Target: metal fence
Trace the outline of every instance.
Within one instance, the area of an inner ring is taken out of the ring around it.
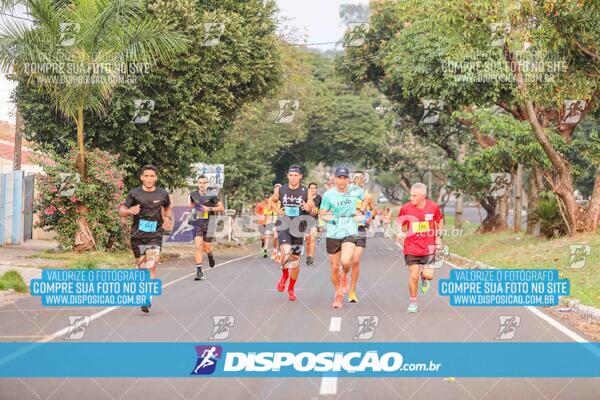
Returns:
[[[12,172],[0,174],[0,244],[21,244],[26,240],[32,238],[33,224],[34,175],[25,175],[24,171],[12,171]]]

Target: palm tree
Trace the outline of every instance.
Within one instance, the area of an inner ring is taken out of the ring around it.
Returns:
[[[164,22],[150,15],[146,10],[146,0],[20,0],[21,5],[25,7],[31,22],[18,18],[3,18],[3,26],[0,30],[0,71],[7,73],[11,68],[14,74],[25,78],[50,96],[57,110],[75,123],[77,130],[77,169],[83,180],[86,176],[84,139],[85,135],[84,112],[88,111],[96,115],[105,113],[107,101],[116,87],[133,76],[128,73],[131,66],[153,66],[160,62],[167,62],[185,49],[187,42],[183,34],[175,31]],[[0,0],[0,9],[11,6],[16,0]]]

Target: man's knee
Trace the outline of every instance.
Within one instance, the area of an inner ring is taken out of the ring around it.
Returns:
[[[424,279],[429,280],[433,279],[433,271],[429,270],[423,270],[421,274],[421,275],[423,278]]]

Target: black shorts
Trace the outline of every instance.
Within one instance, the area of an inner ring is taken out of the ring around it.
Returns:
[[[156,249],[156,248],[160,251],[162,247],[162,235],[161,237],[147,238],[136,238],[132,237],[130,242],[132,251],[135,257],[135,258],[139,258],[145,254],[146,250],[151,249]]]
[[[208,233],[208,224],[194,224],[193,227],[193,238],[199,237],[201,236],[204,242],[209,243],[213,242],[214,238]]]
[[[358,227],[358,237],[356,242],[356,246],[359,247],[365,248],[366,247],[367,237],[367,231],[366,227],[363,225]]]
[[[414,255],[405,255],[405,262],[406,266],[413,265],[425,265],[432,264],[435,260],[435,255],[416,256]]]
[[[326,249],[328,254],[335,254],[341,251],[342,243],[353,243],[357,245],[358,237],[354,236],[347,236],[342,239],[326,238]]]
[[[293,246],[302,246],[304,242],[304,236],[300,237],[296,237],[291,235],[289,231],[290,230],[281,230],[279,231],[278,232],[278,237],[279,245],[288,244],[292,245]]]

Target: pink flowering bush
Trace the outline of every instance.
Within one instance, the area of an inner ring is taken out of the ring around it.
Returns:
[[[118,207],[125,199],[124,182],[125,173],[118,163],[118,156],[101,150],[96,149],[86,152],[87,170],[87,178],[77,183],[75,179],[66,179],[61,174],[71,174],[71,178],[76,178],[76,152],[72,151],[68,156],[53,156],[51,160],[37,160],[44,169],[44,174],[39,174],[36,178],[35,210],[39,217],[36,227],[55,231],[61,248],[72,249],[77,228],[77,206],[85,206],[88,210],[86,216],[88,224],[96,242],[96,250],[109,250],[125,248],[123,229],[118,212]]]

